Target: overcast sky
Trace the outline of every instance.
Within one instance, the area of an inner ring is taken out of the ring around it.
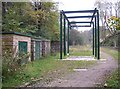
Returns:
[[[59,0],[60,4],[59,9],[62,10],[80,10],[93,9],[95,0]]]
[[[82,10],[90,10],[94,9],[94,6],[95,0],[57,0],[55,1],[59,1],[60,5],[59,3],[59,10],[69,11]],[[87,27],[85,28],[81,27],[83,28],[79,28],[80,31],[88,30],[91,28]],[[78,21],[78,20],[82,21],[86,21],[88,19],[76,19],[73,21]],[[78,14],[74,14],[75,15],[77,15],[79,15]],[[84,15],[83,14],[79,14],[80,15]],[[72,14],[70,14],[72,15],[74,15]],[[72,21],[72,20],[71,19],[71,21]]]
[[[95,7],[94,7],[94,4],[96,0],[53,0],[57,2],[59,2],[59,10],[64,10],[64,11],[75,11],[75,10],[91,10],[94,9]],[[82,28],[79,28],[80,31],[89,30],[90,28],[87,27],[87,28],[83,28],[83,27]],[[105,1],[109,1],[109,2],[115,2],[120,0],[105,0]],[[81,19],[75,19],[75,21],[81,21]],[[90,19],[84,19],[85,21]],[[74,14],[74,15],[78,15],[78,14]],[[83,14],[79,14],[79,15],[83,15]],[[101,25],[101,22],[100,22],[100,25]],[[85,15],[87,15],[86,13]],[[72,19],[71,21],[73,21]],[[73,15],[73,14],[72,14]],[[83,20],[82,20],[83,21]]]

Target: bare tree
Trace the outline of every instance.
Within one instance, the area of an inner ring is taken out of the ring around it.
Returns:
[[[108,22],[108,20],[111,16],[120,17],[119,15],[120,13],[120,0],[118,0],[118,1],[114,3],[108,0],[96,0],[95,4],[95,8],[96,6],[99,10],[100,14],[100,19],[102,23],[102,27],[103,31],[105,34],[106,36],[106,30],[110,31],[109,32],[109,35],[113,35],[117,32],[116,29],[117,28],[112,27],[114,28],[111,28]],[[116,40],[113,40],[114,44],[115,47],[116,45]]]
[[[113,8],[115,11],[115,16],[118,17],[120,17],[120,16],[118,16],[120,11],[120,1],[118,1],[114,3]]]
[[[117,13],[120,13],[120,1],[118,1],[114,3],[107,0],[96,0],[95,5],[99,10],[100,12],[100,19],[102,23],[102,26],[105,31],[105,29],[109,30],[110,34],[113,34],[117,31],[116,30],[115,28],[110,28],[109,23],[108,25],[108,20],[110,17],[115,15],[117,17],[120,17],[120,16],[118,16],[119,14]]]

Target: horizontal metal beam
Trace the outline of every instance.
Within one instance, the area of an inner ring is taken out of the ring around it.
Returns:
[[[92,16],[91,21],[92,23],[92,21],[95,16],[95,15],[97,12],[98,11],[96,7]]]
[[[65,18],[68,22],[69,23],[70,22],[65,14],[63,10],[61,11]]]
[[[75,26],[70,26],[73,27],[91,27],[91,25],[73,25]]]
[[[79,23],[90,23],[92,22],[83,21],[81,22],[70,22],[70,24]]]
[[[74,18],[92,18],[92,16],[71,16],[66,18],[69,18],[67,19]]]
[[[94,13],[94,10],[83,10],[79,11],[64,11],[65,15],[67,13]]]

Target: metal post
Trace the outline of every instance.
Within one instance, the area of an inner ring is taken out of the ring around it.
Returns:
[[[97,54],[98,52],[97,57],[98,61],[100,58],[100,42],[99,29],[99,11],[97,11],[97,31],[98,29],[97,33],[98,33],[97,39],[98,43],[97,41],[98,45],[98,51]]]
[[[96,15],[95,17],[95,57],[97,57],[97,28],[96,25],[97,27],[96,20]]]
[[[68,42],[67,40],[68,44],[67,42],[68,48],[67,46],[68,50],[67,48],[67,54],[69,54],[69,21],[68,24],[68,28],[67,32],[68,36],[67,34],[68,38]]]
[[[60,12],[60,59],[62,59],[62,12]]]
[[[66,55],[66,21],[64,16],[64,55]]]
[[[94,54],[94,21],[93,23],[93,56]]]

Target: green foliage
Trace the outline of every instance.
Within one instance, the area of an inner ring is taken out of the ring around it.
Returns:
[[[3,53],[2,58],[2,71],[3,83],[6,79],[7,81],[7,78],[21,71],[22,71],[22,67],[24,63],[22,63],[20,62],[24,60],[28,60],[28,59],[30,55],[28,54],[24,54],[20,56],[17,55],[19,54],[14,55],[14,53],[10,50],[6,49]]]
[[[119,82],[119,75],[118,71],[119,70],[115,71],[112,75],[106,82],[108,86],[106,87],[110,87],[116,89],[119,87],[120,87]]]
[[[59,15],[55,6],[55,3],[47,2],[40,2],[40,5],[37,6],[42,8],[41,9],[37,8],[39,9],[35,12],[37,16],[36,15],[38,22],[38,29],[35,34],[35,35],[39,36],[39,35],[46,38],[53,40],[58,40],[59,38],[59,25],[58,21]]]
[[[110,16],[112,17],[108,19],[108,23],[109,23],[111,29],[113,29],[120,30],[120,18],[114,17],[116,16]]]
[[[36,30],[35,27],[35,26],[31,17],[29,14],[29,13],[32,9],[31,5],[29,4],[31,3],[19,2],[13,2],[15,3],[10,3],[10,5],[8,5],[6,4],[5,8],[7,8],[5,13],[3,13],[3,17],[2,19],[3,23],[2,26],[3,24],[2,30],[6,32],[10,31],[17,32],[25,33],[34,32]]]
[[[8,32],[9,31],[24,33],[28,33],[36,36],[40,36],[53,40],[58,40],[59,38],[59,24],[58,19],[59,17],[57,9],[56,4],[51,2],[39,2],[35,3],[21,2],[4,2],[3,5],[3,24],[2,31]]]
[[[115,47],[115,43],[113,42],[116,42],[116,47],[120,46],[118,44],[118,42],[119,34],[115,35],[111,35],[109,38],[109,36],[104,40],[101,42],[101,45],[105,46],[114,47]]]
[[[79,45],[77,44],[82,45],[83,45],[83,40],[82,36],[81,36],[79,31],[72,29],[74,30],[70,30],[70,45]]]
[[[45,58],[41,58],[40,60],[36,60],[27,64],[26,65],[23,69],[24,70],[16,74],[12,74],[14,75],[8,77],[6,81],[3,82],[3,87],[9,87],[18,86],[22,84],[25,84],[27,82],[31,82],[33,80],[40,79],[40,81],[42,81],[48,79],[49,79],[49,78],[48,74],[49,76],[51,73],[50,79],[51,77],[54,78],[55,78],[57,74],[57,78],[63,76],[65,74],[67,74],[73,71],[74,68],[85,68],[92,65],[96,63],[96,61],[64,61],[58,60],[59,58],[59,52],[58,54],[57,52],[56,57],[52,56],[49,56]],[[86,53],[87,52],[83,53],[86,54]],[[41,80],[42,79],[44,80]]]
[[[118,89],[120,87],[119,80],[119,75],[120,69],[117,69],[117,70],[113,72],[111,76],[110,76],[106,82],[108,89],[110,87],[114,89]],[[118,55],[120,55],[120,51],[119,53],[118,50],[116,50],[109,48],[102,48],[101,50],[109,54],[115,58],[113,59],[119,60]]]

